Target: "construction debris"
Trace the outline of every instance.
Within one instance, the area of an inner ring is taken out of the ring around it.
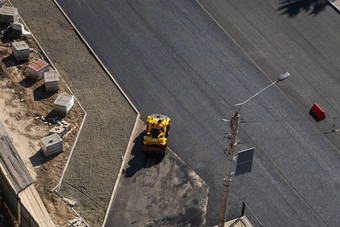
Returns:
[[[40,139],[40,145],[45,157],[62,152],[63,150],[62,138],[57,134],[53,134],[48,136],[47,136]]]
[[[51,134],[55,133],[57,134],[61,137],[67,133],[67,132],[71,130],[71,126],[68,122],[64,121],[62,121],[58,123],[58,125],[53,128],[48,132]]]
[[[67,204],[72,207],[74,207],[76,203],[76,201],[66,198],[63,198],[63,201]]]
[[[5,6],[4,6],[0,8],[0,22],[7,23],[14,23],[18,22],[19,18],[18,12],[17,8]]]
[[[46,92],[57,92],[59,89],[59,76],[57,72],[55,71],[51,71],[49,72],[45,72],[44,74],[45,86]]]
[[[41,80],[43,77],[45,72],[49,71],[49,64],[46,62],[42,60],[38,60],[38,61],[32,63],[28,66],[28,70],[29,76],[31,79],[37,80]]]
[[[62,136],[63,139],[69,134],[77,127],[78,127],[77,123],[75,126],[70,129],[72,130],[70,130],[65,134]]]
[[[56,117],[51,118],[53,117],[48,118],[46,117],[47,118],[41,117],[41,118],[44,123],[49,123],[58,124],[60,122],[59,117],[60,116],[56,116]]]
[[[87,227],[86,223],[80,218],[75,218],[77,219],[74,219],[70,221],[69,222],[65,227]]]
[[[12,52],[14,56],[17,61],[27,61],[29,57],[29,47],[24,41],[21,41],[17,42],[13,42],[12,45]]]
[[[74,104],[74,97],[75,96],[71,95],[65,93],[61,93],[57,98],[54,103],[54,111],[55,111],[60,114],[65,116],[66,115],[67,115],[73,106]]]

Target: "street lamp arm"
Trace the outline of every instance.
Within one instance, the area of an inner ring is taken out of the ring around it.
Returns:
[[[234,105],[235,107],[240,106],[241,106],[249,101],[264,91],[270,87],[278,82],[278,80],[273,82],[272,83],[258,92],[249,98],[245,101],[241,103],[236,104]]]
[[[236,107],[240,106],[239,111],[242,105],[243,105],[261,93],[273,85],[279,82],[284,80],[285,79],[291,75],[287,72],[285,73],[280,75],[277,80],[273,82],[266,87],[261,90],[249,98],[245,101],[241,103],[235,104],[234,107]]]

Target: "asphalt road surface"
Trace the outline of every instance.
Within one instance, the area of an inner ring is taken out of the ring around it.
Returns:
[[[228,129],[228,125],[219,120],[233,116],[232,104],[241,102],[271,82],[263,72],[205,12],[194,0],[160,1],[106,1],[102,0],[94,1],[77,0],[73,1],[58,0],[62,7],[140,111],[143,118],[152,113],[165,113],[173,119],[169,145],[184,161],[198,173],[209,186],[209,198],[207,222],[209,226],[217,223],[226,158],[223,151],[229,141],[223,136]],[[338,211],[340,207],[340,187],[339,152],[309,120],[309,115],[303,114],[295,106],[277,87],[273,87],[243,107],[240,116],[249,122],[241,126],[239,137],[243,143],[238,149],[254,146],[256,150],[252,173],[233,178],[228,214],[228,220],[240,214],[241,202],[245,200],[264,225],[269,226],[335,226],[340,220]],[[283,90],[290,84],[299,82],[299,77],[292,72],[287,86],[286,80],[279,85]],[[285,67],[280,69],[280,73],[286,71]],[[281,17],[279,12],[275,17]]]
[[[250,1],[198,0],[209,13],[260,68],[267,75],[274,81],[277,74],[285,70],[294,75],[294,79],[286,81],[287,85],[282,90],[301,112],[306,114],[315,102],[323,108],[326,114],[326,119],[317,123],[313,118],[309,118],[312,122],[339,150],[340,146],[339,133],[330,133],[335,123],[335,129],[340,128],[340,31],[340,15],[326,1],[318,0],[305,1],[301,0],[288,1],[282,0],[273,1],[269,0]]]

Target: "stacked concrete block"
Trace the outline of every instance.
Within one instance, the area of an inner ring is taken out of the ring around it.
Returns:
[[[14,23],[18,22],[19,18],[18,12],[17,8],[4,6],[0,8],[0,22],[7,23]]]
[[[54,111],[62,115],[67,115],[73,106],[74,104],[74,97],[75,96],[64,93],[61,93],[57,98],[54,103]]]
[[[12,45],[12,52],[14,56],[17,61],[27,61],[29,57],[29,47],[24,41],[21,41],[17,42],[13,42]]]
[[[57,72],[53,71],[49,72],[45,72],[44,74],[45,86],[46,92],[57,92],[59,89],[59,76]]]
[[[71,130],[71,124],[65,121],[62,121],[58,123],[58,125],[53,128],[48,132],[51,134],[57,134],[61,137],[67,133],[67,132]]]
[[[7,0],[0,0],[0,8],[4,6],[7,2]]]
[[[57,134],[54,134],[47,136],[40,139],[40,145],[44,155],[46,157],[59,153],[63,151],[62,138]]]
[[[31,79],[37,80],[41,80],[43,77],[45,72],[49,71],[49,64],[46,62],[42,60],[38,60],[38,61],[32,63],[28,66],[28,70],[29,76]]]

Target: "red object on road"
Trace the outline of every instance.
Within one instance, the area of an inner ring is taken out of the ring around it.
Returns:
[[[326,115],[325,117],[325,113],[324,111],[320,106],[319,108],[318,104],[314,103],[314,104],[310,110],[311,112],[315,114],[318,119],[319,117],[319,120],[325,119]]]

